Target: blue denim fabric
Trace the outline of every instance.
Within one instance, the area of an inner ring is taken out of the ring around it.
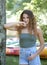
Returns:
[[[34,58],[34,59],[29,61],[27,58],[31,55],[36,53],[36,50],[37,52],[35,45],[34,47],[28,48],[20,48],[20,52],[19,61],[19,65],[22,64],[35,65],[41,65],[40,59],[39,55]]]

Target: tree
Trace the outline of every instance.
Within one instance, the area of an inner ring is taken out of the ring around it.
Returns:
[[[0,65],[6,65],[6,58],[5,60],[6,56],[6,51],[5,53],[6,45],[6,30],[4,29],[4,25],[6,22],[6,11],[4,10],[6,10],[5,6],[5,2],[7,1],[3,0],[0,0]]]
[[[39,18],[41,14],[45,15],[45,17],[47,18],[46,13],[47,12],[47,0],[6,0],[6,9],[7,11],[11,11],[10,15],[9,16],[17,13],[18,15],[21,15],[19,14],[22,10],[24,10],[24,9],[29,9],[33,11],[37,19],[37,21],[41,21]],[[46,5],[44,6],[44,4]],[[19,13],[18,13],[19,12]]]
[[[47,25],[44,25],[40,26],[43,31],[44,41],[47,42]]]
[[[47,0],[6,0],[6,10],[11,11],[14,13],[15,13],[20,10],[22,10],[26,7],[32,9],[34,10],[32,11],[39,12],[44,12],[42,13],[47,12]]]

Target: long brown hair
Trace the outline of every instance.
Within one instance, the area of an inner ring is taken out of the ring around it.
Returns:
[[[30,31],[34,31],[35,35],[37,30],[36,23],[36,21],[35,16],[34,16],[32,11],[28,10],[24,10],[20,16],[20,21],[23,21],[23,14],[27,14],[29,17],[29,26],[28,26]]]

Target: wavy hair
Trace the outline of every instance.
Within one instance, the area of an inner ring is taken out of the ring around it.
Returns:
[[[23,14],[27,14],[29,17],[29,23],[28,27],[31,32],[33,30],[35,33],[36,35],[37,26],[36,25],[36,21],[35,16],[34,16],[32,11],[30,10],[25,10],[21,13],[20,17],[20,21],[23,21]]]

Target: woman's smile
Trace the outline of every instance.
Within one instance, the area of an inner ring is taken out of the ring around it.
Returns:
[[[27,26],[28,22],[29,24],[29,16],[27,14],[23,14],[23,20]]]

